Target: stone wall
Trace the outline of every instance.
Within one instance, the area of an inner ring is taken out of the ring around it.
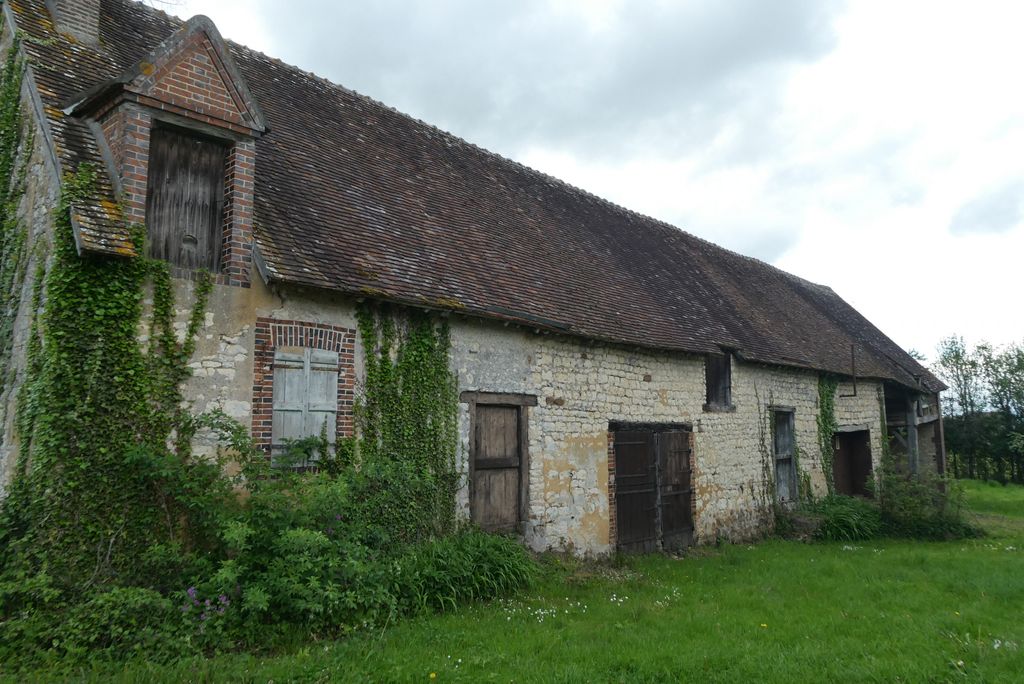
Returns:
[[[940,468],[937,459],[938,452],[936,443],[939,425],[938,419],[917,425],[918,435],[919,465],[922,472],[940,473]]]
[[[700,357],[625,350],[614,346],[536,334],[479,320],[459,319],[453,322],[453,361],[461,390],[535,394],[539,405],[528,409],[530,466],[528,519],[524,533],[529,544],[536,549],[556,548],[583,554],[603,554],[612,550],[608,488],[608,431],[610,422],[689,424],[695,431],[695,532],[698,543],[719,538],[742,539],[761,535],[771,520],[766,476],[773,477],[769,415],[772,406],[794,410],[800,470],[806,472],[817,495],[826,492],[817,437],[818,381],[817,373],[733,362],[732,394],[735,411],[705,412],[704,360]],[[872,453],[880,455],[878,383],[859,382],[857,397],[836,397],[836,414],[839,425],[863,425],[871,431]],[[470,445],[468,406],[463,404],[460,413],[461,444],[460,465],[465,471]],[[459,498],[463,512],[468,511],[468,491],[464,487]]]
[[[723,538],[742,540],[762,535],[772,521],[765,477],[774,478],[769,415],[772,406],[794,410],[800,471],[806,473],[816,494],[825,493],[817,439],[818,375],[813,372],[733,362],[732,383],[733,411],[706,412],[703,357],[625,349],[611,345],[535,333],[512,326],[457,316],[452,318],[452,362],[461,390],[535,395],[539,405],[527,408],[529,431],[528,513],[523,535],[532,548],[565,550],[583,555],[603,555],[614,548],[609,491],[608,433],[611,422],[687,424],[694,430],[695,539],[698,543]],[[197,411],[218,407],[248,425],[252,413],[254,365],[254,326],[257,316],[356,329],[354,302],[340,296],[271,290],[257,280],[250,289],[216,286],[192,364],[195,374],[186,387],[186,395]],[[861,381],[855,398],[849,385],[839,385],[835,413],[840,426],[860,425],[871,431],[873,460],[880,454],[878,384]],[[461,404],[459,467],[464,476],[458,499],[461,515],[469,516],[467,476],[470,445],[468,404]],[[192,283],[178,281],[181,326],[187,316]],[[357,389],[362,375],[362,350],[357,341],[354,369]]]
[[[835,413],[837,425],[841,428],[870,430],[870,443],[873,472],[879,468],[882,454],[882,441],[881,432],[883,389],[881,383],[874,381],[858,381],[855,386],[852,382],[840,382],[837,388],[835,403]]]
[[[247,426],[251,425],[254,400],[266,399],[267,384],[258,380],[267,372],[266,366],[256,370],[257,319],[271,319],[308,325],[346,328],[353,337],[356,326],[354,305],[346,298],[319,293],[269,288],[257,277],[249,287],[214,285],[204,321],[200,330],[195,353],[190,363],[194,375],[184,387],[185,398],[196,412],[218,408]],[[176,329],[183,334],[193,301],[195,284],[186,280],[175,280],[176,314]],[[358,348],[354,357],[349,353],[343,354],[341,376],[347,379],[349,392],[354,391],[355,381],[362,376],[362,357]],[[350,426],[351,406],[339,407],[339,424]],[[200,439],[195,453],[209,453],[215,444]]]

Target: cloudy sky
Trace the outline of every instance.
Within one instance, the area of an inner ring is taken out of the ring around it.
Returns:
[[[201,13],[211,17],[225,36],[345,85],[488,148],[693,233],[833,288],[900,344],[932,356],[938,339],[954,333],[999,344],[1024,340],[1024,90],[1022,86],[1024,2],[902,2],[761,1],[517,0],[389,0],[341,2],[308,0],[148,0],[182,18]]]

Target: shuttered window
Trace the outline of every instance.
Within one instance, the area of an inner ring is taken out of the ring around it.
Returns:
[[[338,374],[339,354],[335,352],[312,349],[277,350],[274,359],[273,397],[272,452],[277,457],[287,449],[288,441],[320,436],[325,433],[329,444],[333,446],[336,440],[336,424],[338,404]],[[308,461],[291,464],[299,467],[310,465]]]
[[[794,412],[785,410],[775,410],[773,414],[773,434],[776,480],[776,496],[778,501],[782,503],[793,501],[796,495],[796,474],[794,458]]]
[[[219,269],[222,243],[226,145],[173,129],[157,127],[152,130],[150,143],[146,218],[148,255],[187,269],[207,269],[214,273]]]

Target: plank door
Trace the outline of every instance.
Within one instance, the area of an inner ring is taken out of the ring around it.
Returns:
[[[691,452],[689,431],[673,430],[656,434],[656,444],[658,463],[658,494],[662,548],[672,550],[684,548],[693,542],[692,494],[690,460]]]
[[[615,462],[615,486],[618,545],[621,550],[645,552],[656,550],[658,541],[657,528],[657,477],[654,444],[654,434],[652,430],[633,429],[616,431],[614,438]]]
[[[470,507],[471,517],[483,529],[489,531],[514,531],[521,520],[522,454],[520,439],[520,409],[516,406],[498,406],[477,404],[475,416],[475,436],[473,453],[471,499]]]
[[[207,269],[213,272],[219,270],[222,241],[226,145],[172,129],[156,127],[152,130],[150,144],[146,216],[147,232],[147,250],[150,256],[187,269]]]

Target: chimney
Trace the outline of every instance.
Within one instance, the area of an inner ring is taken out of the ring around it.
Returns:
[[[80,43],[93,46],[98,45],[99,39],[99,21],[101,0],[46,0],[47,6],[54,21],[56,28],[60,33],[67,34]]]

